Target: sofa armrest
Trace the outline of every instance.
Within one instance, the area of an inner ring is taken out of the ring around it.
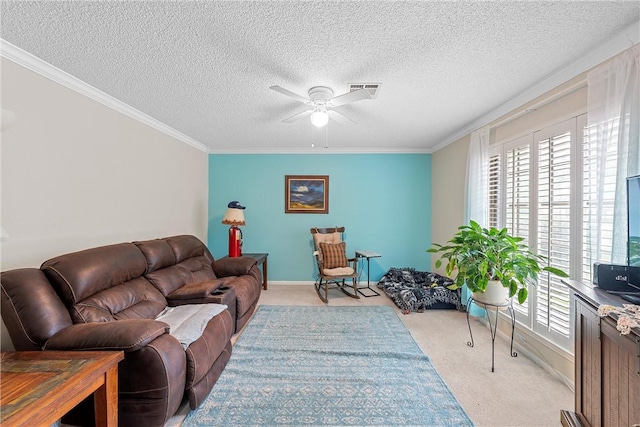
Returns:
[[[52,337],[45,344],[42,350],[121,350],[127,352],[139,350],[161,335],[169,332],[169,325],[163,322],[147,319],[130,319],[107,322],[76,324],[61,331]]]
[[[180,287],[173,292],[166,296],[167,300],[184,300],[198,298],[206,298],[213,294],[217,289],[224,285],[225,279],[215,279],[203,282],[189,283]]]
[[[252,257],[235,257],[231,258],[224,258],[216,260],[212,263],[212,267],[217,277],[238,276],[248,274],[252,267],[257,264],[256,260]]]

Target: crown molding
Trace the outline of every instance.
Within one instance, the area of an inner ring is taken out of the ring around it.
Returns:
[[[584,56],[553,72],[523,92],[492,111],[482,116],[451,135],[440,144],[434,147],[432,151],[435,152],[443,148],[476,130],[496,120],[575,77],[589,70],[640,42],[640,20],[605,42],[597,46]]]
[[[177,140],[200,150],[206,153],[210,152],[209,148],[205,145],[150,116],[111,96],[43,60],[0,38],[0,56],[9,60],[87,97],[153,128]]]
[[[303,154],[310,155],[337,154],[432,154],[433,150],[416,148],[408,149],[391,149],[369,148],[365,147],[361,148],[332,148],[316,147],[307,149],[303,148],[267,150],[249,149],[244,150],[232,149],[211,149],[208,154],[215,155],[223,155],[232,154],[239,155],[262,154],[292,154],[299,155]]]

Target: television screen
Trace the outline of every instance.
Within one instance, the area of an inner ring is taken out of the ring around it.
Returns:
[[[628,222],[628,262],[629,266],[633,266],[640,267],[640,175],[638,176],[627,178]]]
[[[627,179],[628,226],[628,284],[632,287],[640,291],[640,175]],[[632,303],[640,305],[640,299]]]

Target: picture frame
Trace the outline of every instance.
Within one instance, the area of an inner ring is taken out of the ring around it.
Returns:
[[[324,214],[328,214],[329,210],[329,175],[285,175],[285,213]]]

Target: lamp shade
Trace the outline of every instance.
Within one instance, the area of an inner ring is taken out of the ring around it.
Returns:
[[[223,218],[222,223],[223,224],[235,226],[242,226],[246,225],[243,210],[244,209],[228,208]]]

